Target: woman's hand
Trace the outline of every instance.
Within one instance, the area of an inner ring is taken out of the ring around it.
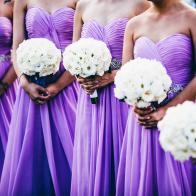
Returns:
[[[33,83],[29,83],[27,88],[28,88],[27,92],[32,100],[33,101],[38,104],[43,104],[47,102],[48,100],[49,102],[50,96],[45,88],[42,87],[38,85]]]
[[[97,76],[95,80],[97,84],[94,88],[96,89],[101,88],[105,86],[106,86],[114,81],[114,75],[111,73],[106,73],[102,76]]]
[[[48,93],[50,96],[50,98],[52,98],[56,96],[60,91],[60,90],[56,84],[57,83],[54,83],[50,85],[46,88]]]
[[[146,128],[153,128],[157,127],[158,122],[164,117],[166,112],[166,108],[163,107],[159,108],[155,111],[154,110],[154,109],[150,107],[151,108],[145,109],[147,110],[143,110],[136,108],[135,107],[134,111],[136,114],[138,119],[138,123]]]
[[[102,76],[98,76],[92,79],[90,79],[78,77],[77,80],[81,85],[81,86],[87,93],[88,94],[92,94],[96,89],[101,88],[108,85],[108,84],[112,83],[114,79],[114,75],[111,73],[106,73]]]
[[[95,79],[95,78],[90,79],[88,78],[77,77],[77,80],[78,82],[81,86],[87,93],[88,94],[90,95],[91,94],[95,91],[95,87],[97,84],[98,83]]]
[[[153,107],[143,108],[145,109],[142,108],[134,107],[134,112],[136,115],[137,116],[142,116],[140,117],[145,116],[153,112],[154,111]]]
[[[13,67],[12,65],[6,73],[5,76],[1,79],[0,84],[0,96],[1,96],[8,90],[9,86],[13,84],[13,83],[16,79],[17,77]]]
[[[38,104],[43,104],[47,102],[50,98],[50,96],[47,90],[47,89],[44,88],[34,83],[29,83],[27,79],[26,80],[25,76],[22,76],[21,80],[20,78],[21,85],[26,92],[27,92],[31,99],[33,101]]]

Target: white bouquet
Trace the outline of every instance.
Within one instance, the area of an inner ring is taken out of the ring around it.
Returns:
[[[134,105],[140,108],[146,108],[152,104],[155,103],[159,104],[167,97],[167,93],[170,89],[172,82],[166,71],[165,67],[159,61],[146,59],[142,58],[138,58],[133,60],[132,60],[127,63],[121,67],[121,69],[117,72],[114,83],[115,83],[115,95],[118,99],[123,100],[129,104]]]
[[[41,85],[45,86],[46,82],[49,78],[48,76],[54,75],[59,69],[60,64],[61,60],[61,52],[60,50],[56,48],[55,44],[47,39],[43,38],[33,38],[24,41],[20,44],[16,52],[17,60],[17,65],[21,73],[25,74],[31,81]]]
[[[105,72],[109,71],[110,67],[111,59],[112,59],[111,54],[105,43],[101,41],[96,40],[92,38],[81,38],[80,40],[72,44],[67,47],[66,48],[63,54],[63,63],[65,67],[65,69],[69,71],[72,75],[79,76],[85,78],[89,78],[97,76],[103,76]],[[98,98],[97,91],[96,91],[91,95],[90,95],[92,103],[96,103]]]
[[[164,118],[158,123],[158,127],[160,130],[160,135],[159,139],[162,147],[165,151],[169,152],[173,155],[175,159],[183,161],[188,159],[191,157],[196,158],[196,104],[192,102],[188,101],[187,101],[182,104],[177,105],[176,107],[172,107],[168,109]]]

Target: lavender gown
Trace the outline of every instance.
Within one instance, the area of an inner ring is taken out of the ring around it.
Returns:
[[[10,132],[0,187],[0,195],[8,196],[25,195],[36,195],[69,195],[71,183],[71,171],[73,148],[73,144],[75,124],[75,117],[77,97],[75,86],[75,82],[66,88],[58,95],[54,99],[43,105],[36,105],[25,92],[21,87],[18,93],[11,123]],[[73,20],[74,10],[67,7],[62,8],[51,14],[40,8],[36,7],[32,7],[28,9],[26,16],[26,28],[29,38],[44,37],[54,42],[58,48],[63,49],[72,42]],[[60,74],[64,71],[61,65]]]
[[[4,160],[6,145],[7,145],[8,133],[9,125],[11,120],[11,116],[15,99],[15,86],[14,84],[9,87],[9,88],[4,95],[0,97],[0,175],[2,170]],[[12,24],[10,20],[8,18],[4,17],[0,17],[0,80],[1,80],[9,69],[11,65],[10,56],[10,51],[12,44]]]
[[[115,181],[117,173],[121,146],[128,114],[128,105],[118,101],[114,96],[114,85],[112,84],[98,90],[99,98],[99,103],[95,105],[91,104],[90,99],[83,89],[80,88],[76,120],[76,128],[74,148],[74,153],[72,173],[72,179],[71,196],[106,196],[115,194]],[[121,61],[123,40],[124,31],[128,19],[122,18],[124,19],[118,19],[109,24],[105,27],[93,20],[90,21],[84,24],[82,33],[82,37],[86,38],[91,37],[105,42],[112,53],[112,57],[120,61]]]
[[[126,129],[121,154],[117,182],[117,196],[134,196],[132,195],[147,196],[155,195],[164,196],[183,196],[181,195],[187,196],[192,195],[191,191],[192,185],[192,165],[190,160],[184,163],[175,160],[170,153],[165,153],[161,147],[159,141],[159,131],[156,129],[148,130],[138,124],[131,107],[130,110]],[[155,59],[161,61],[166,68],[173,81],[173,84],[178,84],[178,87],[187,85],[192,76],[191,63],[192,65],[192,44],[191,40],[188,36],[181,34],[174,34],[156,43],[146,37],[141,37],[136,41],[134,49],[134,57],[141,57],[151,59]],[[174,91],[172,96],[175,96]]]

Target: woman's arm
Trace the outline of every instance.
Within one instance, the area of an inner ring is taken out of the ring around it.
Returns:
[[[46,88],[51,98],[54,97],[65,88],[71,84],[75,79],[75,77],[71,75],[68,71],[65,71],[59,78],[56,82],[51,84]]]
[[[15,0],[14,11],[13,28],[13,46],[12,59],[14,68],[18,77],[20,77],[21,74],[16,64],[16,51],[19,45],[25,38],[25,23],[24,25],[25,12],[27,5],[27,0]]]
[[[11,66],[1,81],[6,84],[10,85],[15,81],[17,77],[13,66]]]
[[[168,108],[173,106],[177,106],[175,105],[182,103],[187,100],[191,101],[195,101],[196,99],[196,75],[193,79],[183,91],[170,102],[164,107]]]
[[[0,96],[2,96],[7,90],[11,84],[15,81],[17,77],[13,66],[11,64],[11,66],[8,70],[5,75],[0,81]]]
[[[85,3],[79,1],[76,6],[76,9],[74,17],[74,21],[73,36],[73,42],[74,42],[78,41],[81,37],[81,35],[83,23],[82,17],[85,6]]]
[[[133,39],[134,33],[134,24],[133,20],[132,20],[128,22],[126,27],[124,37],[123,48],[122,59],[122,63],[123,65],[134,58],[133,52],[134,44],[134,37]]]

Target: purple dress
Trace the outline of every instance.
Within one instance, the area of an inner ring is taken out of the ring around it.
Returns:
[[[2,170],[4,159],[6,146],[7,144],[9,125],[11,120],[11,116],[15,99],[15,84],[14,84],[9,87],[9,88],[4,95],[0,97],[0,175]],[[4,17],[0,17],[0,81],[4,77],[6,73],[9,69],[11,65],[10,56],[10,52],[12,45],[12,24],[10,20],[8,18]]]
[[[76,127],[72,173],[71,196],[106,196],[115,194],[115,183],[118,169],[119,157],[126,123],[128,114],[128,105],[118,101],[114,96],[114,84],[111,84],[99,90],[98,89],[99,103],[95,105],[91,104],[90,98],[83,89],[79,89],[78,103],[76,119]],[[110,50],[114,59],[121,61],[124,31],[128,19],[122,18],[112,22],[105,27],[93,20],[90,21],[84,24],[82,33],[82,37],[87,38],[91,37],[105,42]]]
[[[73,145],[75,125],[75,117],[77,98],[75,83],[72,83],[57,95],[54,99],[43,105],[38,105],[33,102],[24,90],[20,87],[17,96],[16,102],[10,127],[10,132],[0,186],[0,195],[8,196],[23,195],[58,195],[69,195],[71,184],[71,170],[73,150]],[[36,7],[32,7],[27,10],[26,19],[26,29],[28,34],[28,38],[42,37],[53,41],[57,47],[63,50],[67,45],[71,43],[73,31],[73,22],[74,10],[67,7],[62,8],[51,14],[40,8]],[[64,70],[62,65],[56,77],[58,77]]]
[[[169,153],[164,152],[159,143],[159,131],[156,129],[146,129],[138,124],[131,107],[130,109],[121,154],[118,174],[117,183],[117,196],[131,196],[135,195],[144,196],[152,195],[167,196],[187,196],[192,195],[192,165],[190,160],[183,163],[174,160],[173,156]],[[176,95],[175,90],[188,84],[188,83],[192,77],[192,63],[193,55],[192,42],[189,36],[181,34],[174,34],[156,43],[146,37],[141,37],[135,41],[134,56],[135,58],[139,57],[144,58],[160,60],[166,68],[173,82],[175,89],[172,94]]]

